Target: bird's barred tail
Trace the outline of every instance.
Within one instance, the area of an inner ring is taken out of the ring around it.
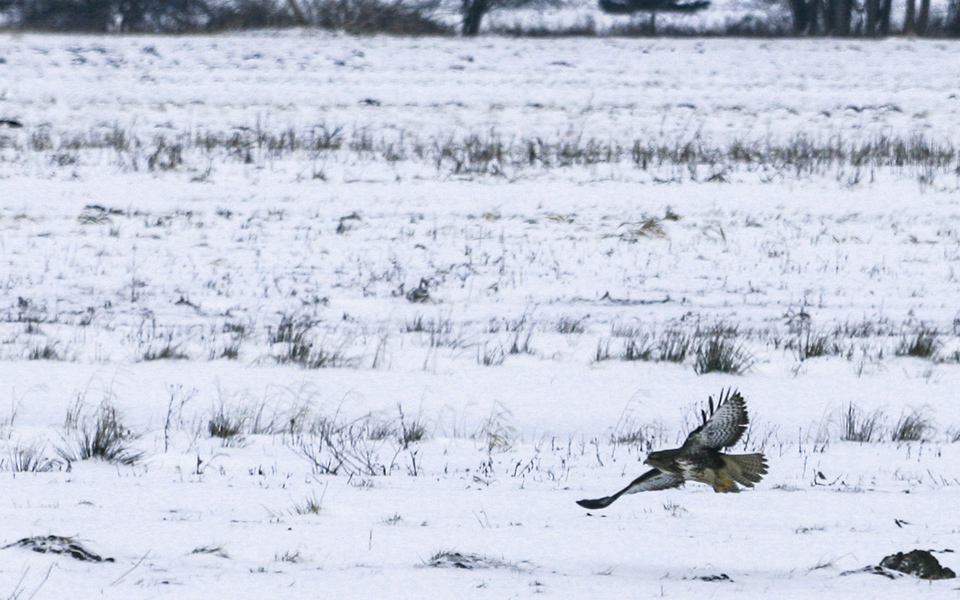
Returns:
[[[768,468],[764,455],[761,453],[738,455],[724,455],[726,464],[724,470],[726,475],[737,482],[747,487],[753,487],[755,483],[759,482],[767,472]]]

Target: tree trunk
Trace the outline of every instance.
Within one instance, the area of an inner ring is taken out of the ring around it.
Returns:
[[[903,30],[904,35],[911,35],[915,33],[916,29],[916,21],[915,17],[916,13],[916,0],[907,0]]]
[[[792,12],[792,32],[796,35],[803,35],[809,33],[810,5],[804,0],[789,0],[790,7]]]
[[[960,37],[960,0],[951,0],[949,6],[947,15],[946,32],[949,35],[953,37]]]
[[[299,25],[307,25],[307,20],[301,8],[296,0],[288,0],[288,5],[289,5],[294,16],[295,22]]]
[[[918,35],[923,35],[926,33],[929,20],[930,6],[930,0],[921,0],[919,10],[916,27]]]
[[[810,33],[814,35],[825,34],[829,25],[829,20],[827,17],[829,7],[826,0],[811,0],[811,10]]]
[[[466,37],[478,36],[483,17],[490,7],[490,0],[463,0],[462,5],[462,35]]]
[[[850,32],[852,4],[850,0],[833,0],[834,6],[834,35],[839,36],[849,36]]]
[[[826,0],[821,7],[822,22],[823,32],[828,35],[832,35],[835,34],[835,24],[837,12],[836,5],[839,0]]]
[[[871,37],[877,35],[880,5],[879,0],[866,0],[866,17],[864,34]]]
[[[879,35],[884,36],[889,35],[891,14],[892,10],[892,0],[880,0],[879,27]]]

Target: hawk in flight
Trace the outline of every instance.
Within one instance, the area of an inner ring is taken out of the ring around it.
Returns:
[[[709,413],[702,411],[703,423],[689,435],[680,448],[650,453],[644,462],[653,468],[636,479],[623,489],[608,497],[576,502],[586,509],[601,509],[607,507],[622,495],[677,487],[689,480],[705,483],[712,486],[716,492],[739,492],[737,483],[749,487],[760,481],[768,466],[762,453],[734,455],[724,454],[720,450],[734,445],[741,437],[749,422],[744,399],[739,392],[728,389],[725,396],[721,391],[718,406],[714,409],[713,398],[709,397]]]

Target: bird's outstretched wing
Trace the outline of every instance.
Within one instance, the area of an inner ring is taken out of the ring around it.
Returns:
[[[710,413],[709,417],[704,411],[704,423],[689,435],[683,445],[682,449],[701,448],[721,449],[734,445],[741,437],[746,429],[749,422],[744,399],[738,391],[727,389],[725,394],[721,391],[717,408],[714,411],[713,398],[709,397]]]
[[[607,507],[623,495],[647,491],[655,491],[677,487],[685,482],[683,475],[664,472],[657,469],[651,469],[633,481],[626,487],[612,495],[604,498],[579,500],[577,504],[584,508],[591,510],[601,509]]]

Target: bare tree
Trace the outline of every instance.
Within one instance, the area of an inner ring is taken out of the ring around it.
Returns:
[[[806,35],[816,33],[816,27],[818,19],[816,10],[818,5],[817,1],[803,0],[789,0],[792,16],[792,30],[795,35]]]
[[[863,28],[863,34],[869,37],[889,34],[890,22],[891,0],[865,0],[865,12]]]
[[[833,25],[831,33],[836,36],[849,36],[851,32],[853,2],[850,0],[831,0],[833,11]]]
[[[948,8],[945,29],[947,34],[953,37],[960,37],[960,0],[951,0]]]
[[[916,26],[917,34],[922,35],[926,34],[929,22],[930,8],[930,0],[921,0],[920,3]]]
[[[461,8],[462,20],[462,35],[470,37],[475,36],[479,34],[480,26],[484,15],[491,10],[495,0],[462,0]]]
[[[907,0],[906,4],[903,30],[904,34],[912,34],[916,32],[916,0]]]

